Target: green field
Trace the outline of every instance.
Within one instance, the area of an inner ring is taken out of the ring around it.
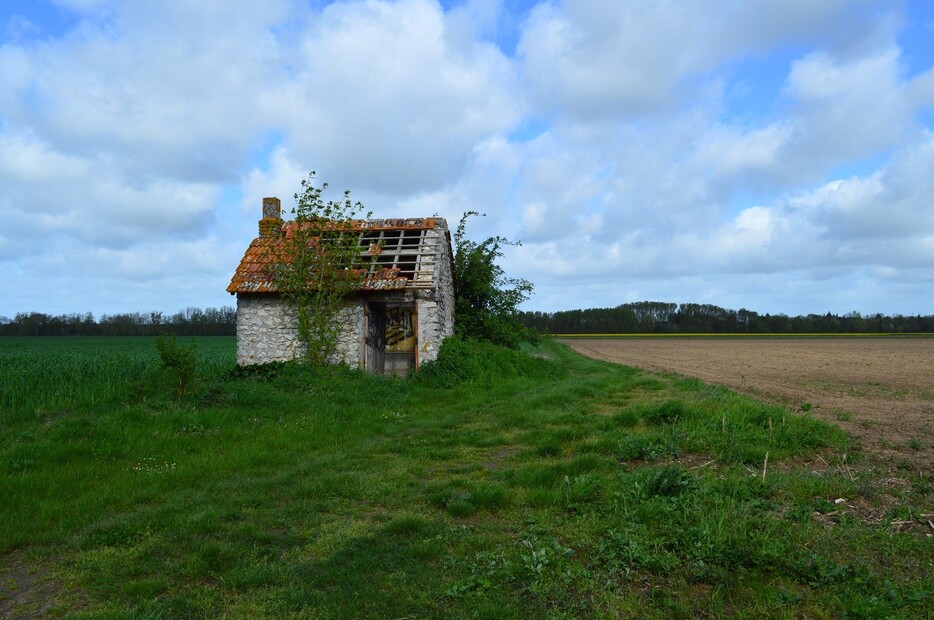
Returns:
[[[919,618],[934,617],[934,529],[930,529],[934,480],[912,471],[891,472],[853,450],[849,438],[833,426],[702,383],[581,358],[551,341],[523,354],[449,339],[442,361],[410,380],[375,377],[340,368],[317,370],[292,364],[235,372],[233,338],[196,339],[198,374],[180,397],[172,373],[162,368],[151,339],[0,339],[0,617],[28,617],[32,611],[78,618],[570,618],[815,617]]]
[[[159,379],[159,358],[154,345],[155,337],[11,337],[0,340],[0,421],[7,423],[59,412],[66,412],[78,407],[85,408],[117,401],[132,401],[135,396],[143,396]],[[196,339],[180,339],[181,344],[196,342],[200,378],[211,381],[225,374],[235,364],[235,339],[231,337],[200,337]]]

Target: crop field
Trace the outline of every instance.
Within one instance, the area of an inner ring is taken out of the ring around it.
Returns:
[[[560,340],[575,351],[591,357],[665,373],[677,373],[721,385],[837,424],[858,438],[866,449],[895,461],[908,461],[930,473],[934,462],[934,337],[803,337],[797,338],[719,337],[665,338],[644,337],[640,338],[567,338]]]
[[[143,388],[155,379],[158,355],[154,346],[155,337],[11,337],[0,339],[0,420],[6,423],[24,418],[39,417],[52,412],[64,413],[77,407],[93,406],[142,393]],[[195,339],[179,339],[182,344],[196,343],[200,375],[204,378],[216,376],[229,370],[235,362],[234,337],[199,337]]]
[[[778,405],[666,369],[660,373],[584,357],[549,339],[522,352],[449,338],[438,361],[408,379],[372,376],[345,368],[286,364],[236,369],[233,338],[180,339],[170,346],[145,338],[0,339],[0,618],[479,618],[500,619],[651,618],[934,618],[934,479],[921,462],[864,451],[839,425],[829,401],[792,399]],[[930,439],[898,447],[922,455]],[[905,400],[929,394],[904,383]]]

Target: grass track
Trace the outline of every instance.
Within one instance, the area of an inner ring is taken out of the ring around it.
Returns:
[[[902,337],[934,337],[932,333],[913,332],[903,333],[882,332],[878,333],[611,333],[605,334],[595,333],[583,334],[579,333],[569,334],[551,334],[555,338],[690,338],[740,339],[755,338],[878,338],[891,337],[895,338]]]

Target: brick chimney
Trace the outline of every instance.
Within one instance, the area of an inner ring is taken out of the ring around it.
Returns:
[[[262,219],[259,220],[259,237],[276,237],[281,236],[281,228],[283,223],[281,215],[281,201],[276,197],[265,197],[263,200],[263,208]]]

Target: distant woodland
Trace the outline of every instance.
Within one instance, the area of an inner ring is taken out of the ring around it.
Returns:
[[[732,310],[708,304],[674,303],[644,301],[620,305],[612,308],[598,308],[551,312],[521,312],[520,319],[525,325],[545,333],[561,334],[667,333],[891,333],[934,332],[934,315],[920,316],[888,316],[881,314],[865,315],[855,312],[839,315],[830,313],[793,316],[782,314],[761,314],[746,309]]]
[[[164,334],[175,334],[181,336],[227,336],[236,334],[236,309],[226,305],[220,308],[202,308],[191,307],[171,315],[165,315],[161,312],[104,314],[96,318],[91,313],[52,315],[37,312],[17,313],[14,318],[0,317],[0,336],[152,336]]]
[[[934,315],[914,316],[848,313],[843,316],[830,313],[793,316],[782,314],[760,314],[746,309],[732,310],[708,304],[676,303],[643,301],[610,308],[598,308],[551,312],[519,312],[519,319],[525,325],[545,333],[561,334],[668,333],[934,333]],[[104,314],[96,318],[92,313],[52,315],[36,312],[18,313],[12,318],[0,316],[0,336],[153,336],[163,334],[175,334],[181,336],[227,336],[236,334],[236,309],[226,305],[220,308],[189,308],[170,315],[161,312]]]

